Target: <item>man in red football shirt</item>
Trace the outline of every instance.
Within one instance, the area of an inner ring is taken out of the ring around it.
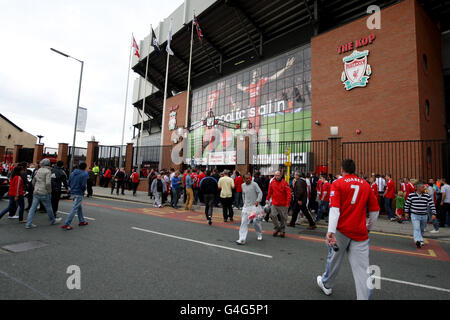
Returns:
[[[409,178],[405,178],[404,181],[405,186],[405,190],[401,190],[404,192],[405,198],[406,199],[408,199],[409,195],[410,194],[415,192],[416,190],[415,186],[414,185],[410,180]]]
[[[234,204],[235,209],[240,210],[242,209],[243,205],[242,189],[242,185],[244,182],[243,178],[240,174],[239,171],[235,170],[235,175],[234,182],[235,186],[234,199],[235,203]]]
[[[388,173],[385,178],[386,182],[387,182],[386,189],[383,196],[385,200],[385,207],[388,214],[389,219],[392,221],[397,221],[397,219],[392,212],[392,202],[395,197],[396,190],[394,181],[392,180],[392,176]]]
[[[136,169],[133,169],[132,173],[130,177],[132,184],[133,196],[136,196],[136,193],[140,178],[138,173]]]
[[[366,300],[370,299],[371,293],[371,289],[368,270],[369,266],[369,242],[368,233],[376,221],[379,213],[379,206],[370,186],[365,180],[358,178],[355,174],[355,163],[352,159],[347,159],[342,162],[342,178],[334,181],[331,187],[330,200],[330,207],[328,232],[326,236],[326,240],[329,250],[325,273],[321,276],[317,276],[317,284],[326,295],[331,295],[335,280],[339,271],[343,256],[347,253],[352,270],[356,288],[357,300]],[[367,206],[369,209],[369,220],[366,221]],[[335,244],[338,247],[336,251]]]
[[[400,191],[404,192],[402,193],[405,194],[406,194],[406,182],[405,184],[406,177],[405,179],[401,178],[400,181]]]
[[[263,77],[258,80],[259,76],[259,72],[256,70],[253,71],[252,77],[252,81],[248,87],[243,87],[241,82],[237,84],[237,89],[238,89],[249,94],[250,100],[250,108],[254,108],[258,106],[259,98],[261,94],[263,87],[270,81],[275,80],[292,67],[295,61],[295,57],[291,57],[287,62],[285,67],[276,73],[269,77]],[[258,114],[258,110],[255,110],[255,114],[253,117],[249,117],[249,122],[251,123],[255,133],[258,133],[260,124],[261,115]]]
[[[377,200],[378,201],[379,194],[378,190],[378,186],[376,182],[375,183],[375,179],[373,175],[372,177],[369,178],[369,183],[373,192],[375,197]]]
[[[320,221],[323,218],[328,217],[329,211],[329,201],[330,197],[331,185],[326,179],[325,175],[322,174],[319,181],[321,181],[320,189],[319,204],[318,214],[317,217],[316,222]]]

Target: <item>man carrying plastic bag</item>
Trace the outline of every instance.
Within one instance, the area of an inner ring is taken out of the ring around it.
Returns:
[[[240,245],[245,245],[248,232],[248,227],[249,223],[253,222],[254,227],[257,234],[257,240],[262,240],[262,229],[261,222],[264,216],[264,211],[259,205],[263,195],[262,192],[257,183],[253,182],[251,174],[246,174],[244,178],[245,182],[242,186],[242,194],[244,205],[242,212],[241,220],[241,224],[239,232],[239,239],[235,242]]]

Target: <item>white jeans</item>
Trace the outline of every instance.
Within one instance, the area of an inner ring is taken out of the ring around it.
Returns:
[[[242,211],[241,222],[241,224],[239,232],[239,240],[242,241],[246,241],[247,236],[248,232],[248,227],[249,223],[247,211],[249,209],[244,207]],[[257,234],[258,235],[262,235],[262,228],[261,221],[254,218],[253,223],[254,227]]]
[[[161,192],[157,192],[154,194],[155,198],[154,205],[156,206],[160,206],[161,204],[162,193]]]

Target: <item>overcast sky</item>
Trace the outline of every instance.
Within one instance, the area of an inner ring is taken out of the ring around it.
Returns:
[[[121,141],[129,52],[130,37],[133,31],[137,43],[149,34],[150,24],[156,25],[182,4],[183,0],[135,0],[131,1],[119,0],[0,0],[0,38],[2,42],[0,53],[0,112],[24,130],[32,134],[45,136],[42,140],[46,147],[57,147],[59,142],[72,143],[80,70],[80,63],[49,51],[52,47],[79,59],[85,60],[80,105],[88,109],[86,133],[77,133],[76,146],[85,147],[92,136],[103,145],[119,145]],[[132,117],[133,109],[131,102],[134,79],[138,76],[131,72],[125,133],[125,143],[130,142],[132,135]]]

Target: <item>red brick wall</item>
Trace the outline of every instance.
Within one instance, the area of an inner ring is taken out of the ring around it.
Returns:
[[[446,139],[445,126],[445,97],[443,79],[443,73],[441,39],[441,34],[437,27],[427,15],[421,6],[416,3],[416,23],[417,45],[417,59],[419,87],[419,109],[421,132],[421,138],[425,140],[432,139]],[[425,104],[425,100],[429,100],[430,106],[430,114],[429,118],[426,117]],[[427,57],[428,69],[425,69],[423,59],[424,53]]]
[[[168,99],[167,100],[165,114],[164,128],[163,135],[164,133],[163,142],[163,146],[175,146],[171,139],[173,131],[169,130],[169,126],[168,124],[170,119],[170,115],[172,107],[178,106],[176,118],[176,129],[180,127],[184,127],[186,118],[186,103],[187,93],[186,91]],[[167,150],[163,150],[162,163],[162,168],[167,169],[171,168],[180,169],[182,166],[176,166],[172,161],[171,157],[171,153]],[[179,144],[183,142],[179,142]]]
[[[63,161],[65,167],[67,167],[69,166],[68,159],[68,144],[66,143],[59,143],[58,149],[57,160],[59,161]]]
[[[343,137],[343,141],[370,141],[421,139],[420,122],[421,103],[419,103],[419,85],[417,65],[416,12],[415,0],[406,0],[381,11],[381,30],[368,30],[366,24],[367,16],[339,28],[318,36],[312,39],[312,121],[320,120],[321,126],[313,125],[312,132],[312,140],[326,139],[329,135],[329,126],[339,126],[339,135]],[[340,79],[344,68],[343,57],[350,55],[352,51],[338,54],[338,46],[368,36],[373,33],[376,37],[373,43],[358,49],[360,51],[369,50],[368,62],[373,69],[367,87],[346,90]],[[442,77],[436,76],[436,82],[442,81]],[[359,135],[355,133],[357,129],[363,132]]]

